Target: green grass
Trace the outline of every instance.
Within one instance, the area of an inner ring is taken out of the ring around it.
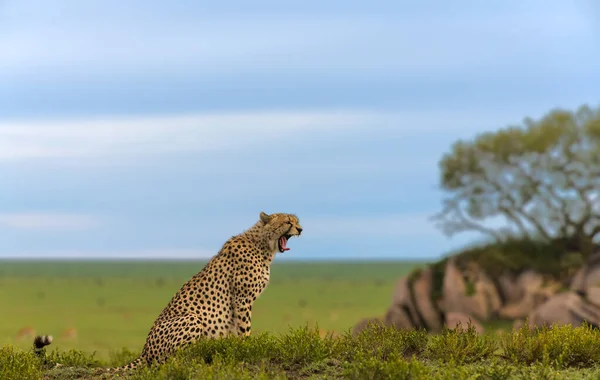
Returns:
[[[42,334],[52,334],[55,338],[54,346],[63,350],[74,349],[97,353],[98,358],[106,360],[112,350],[124,348],[132,350],[140,350],[153,321],[180,286],[203,267],[203,262],[64,262],[2,261],[0,265],[0,297],[3,307],[0,316],[0,345],[11,344],[19,348],[30,348],[32,338],[27,336],[19,340],[16,335],[21,329],[29,327]],[[318,324],[322,330],[344,331],[364,317],[383,315],[390,304],[394,283],[421,263],[405,262],[343,262],[277,263],[273,265],[270,285],[256,303],[253,312],[253,331],[277,333],[288,331],[289,327]],[[67,329],[74,329],[76,336],[68,336]]]
[[[422,331],[400,331],[392,329],[370,329],[355,337],[348,334],[348,329],[363,317],[382,315],[390,304],[394,283],[422,263],[397,262],[345,263],[274,263],[271,284],[255,305],[253,316],[253,335],[248,339],[231,338],[201,342],[180,352],[165,364],[132,373],[127,377],[135,379],[325,379],[600,379],[600,332],[584,327],[564,327],[531,331],[526,328],[497,336],[494,329],[507,329],[507,321],[498,321],[489,327],[489,334],[480,337],[471,330],[465,333],[445,332],[433,336]],[[155,317],[184,282],[204,266],[199,262],[6,262],[0,262],[0,379],[67,379],[76,377],[93,378],[96,368],[123,364],[134,358],[140,351],[149,328]],[[32,337],[16,340],[17,331],[25,327],[32,327],[39,333],[55,335],[55,342],[48,348],[47,363],[43,362],[31,352]],[[320,337],[318,329],[341,332],[340,338]],[[68,328],[74,328],[78,335],[60,337]],[[62,363],[66,367],[52,368],[51,363]]]
[[[600,332],[587,326],[574,327],[567,326],[530,330],[526,327],[500,336],[494,334],[478,335],[472,327],[463,332],[444,330],[441,334],[433,335],[420,331],[373,327],[353,336],[346,334],[339,337],[320,337],[318,329],[306,327],[287,330],[284,334],[262,333],[246,338],[231,337],[218,340],[203,340],[176,353],[166,363],[119,375],[121,378],[142,379],[431,379],[594,379],[600,378]],[[97,360],[92,355],[77,351],[50,351],[43,360],[26,350],[5,346],[0,348],[0,379],[40,379],[99,378],[98,367],[121,365],[129,361],[135,354],[127,351],[115,352],[108,361]],[[63,363],[62,367],[54,367],[54,363]]]

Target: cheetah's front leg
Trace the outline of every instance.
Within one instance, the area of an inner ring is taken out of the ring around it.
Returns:
[[[238,336],[250,336],[251,330],[251,316],[252,306],[250,302],[246,299],[242,297],[235,297],[234,300],[234,327]]]
[[[263,271],[263,265],[259,262],[252,261],[248,263],[244,263],[237,268],[236,275],[233,277],[231,287],[233,314],[233,325],[238,335],[246,336],[250,336],[251,332],[251,316],[253,304],[265,288],[268,282],[261,274]]]

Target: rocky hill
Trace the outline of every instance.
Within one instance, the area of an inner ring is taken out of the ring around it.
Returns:
[[[509,321],[518,327],[527,319],[532,326],[555,323],[579,325],[586,321],[593,325],[600,325],[600,247],[595,247],[596,252],[586,260],[576,247],[564,241],[548,243],[529,241],[510,240],[502,243],[482,245],[468,249],[416,270],[407,276],[399,279],[391,296],[391,303],[385,315],[363,319],[354,326],[354,332],[361,331],[371,322],[402,328],[422,328],[432,332],[440,332],[444,325],[454,328],[460,322],[463,327],[470,321],[480,333],[484,331],[484,325],[497,321]]]

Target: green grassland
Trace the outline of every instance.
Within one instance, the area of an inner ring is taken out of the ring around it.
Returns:
[[[163,365],[144,369],[120,377],[136,379],[488,379],[600,379],[600,332],[585,326],[574,328],[570,326],[534,331],[524,328],[499,334],[490,325],[487,334],[479,335],[472,329],[465,332],[445,331],[440,334],[403,330],[371,328],[354,337],[347,331],[362,317],[382,315],[389,305],[396,280],[424,263],[412,262],[312,262],[274,263],[271,284],[257,302],[253,314],[253,334],[249,339],[232,338],[202,341],[180,352]],[[0,379],[38,379],[103,378],[96,368],[125,364],[139,353],[149,328],[155,317],[184,282],[203,267],[203,262],[0,262]],[[17,339],[18,330],[33,327],[37,333],[54,335],[55,341],[47,350],[46,360],[42,360],[31,352],[32,336]],[[336,331],[340,335],[323,337],[318,329]],[[76,334],[65,334],[71,328]],[[64,364],[56,369],[55,363]]]
[[[97,353],[98,359],[107,359],[111,351],[125,348],[139,352],[153,321],[180,286],[203,267],[204,262],[131,262],[1,261],[0,266],[0,345],[11,344],[20,348],[30,348],[31,336],[17,337],[20,329],[31,328],[41,334],[52,334],[56,340],[51,347],[63,350],[74,349]],[[317,324],[323,330],[345,331],[364,317],[382,315],[390,304],[395,281],[423,263],[413,262],[277,262],[273,265],[270,285],[256,303],[253,312],[253,332],[285,333],[291,327]]]

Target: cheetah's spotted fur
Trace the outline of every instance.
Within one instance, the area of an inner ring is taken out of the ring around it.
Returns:
[[[261,211],[259,221],[248,230],[227,240],[217,255],[213,257],[201,271],[184,284],[162,311],[151,328],[140,356],[129,364],[110,370],[115,371],[135,368],[141,365],[148,365],[155,362],[161,363],[176,349],[203,337],[216,338],[231,335],[250,335],[252,305],[269,283],[270,267],[276,253],[287,250],[286,244],[289,237],[301,235],[302,230],[298,218],[292,214],[277,213],[269,215]],[[38,350],[46,344],[50,344],[51,340],[38,337],[35,346]]]

